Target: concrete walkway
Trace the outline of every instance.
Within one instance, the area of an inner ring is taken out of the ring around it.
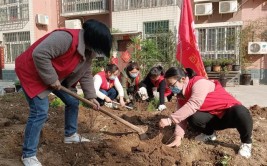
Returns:
[[[248,107],[252,106],[256,104],[260,106],[261,107],[267,107],[267,85],[253,85],[255,86],[249,85],[248,86],[242,85],[237,85],[239,86],[231,87],[226,87],[226,90],[242,103],[244,106]]]

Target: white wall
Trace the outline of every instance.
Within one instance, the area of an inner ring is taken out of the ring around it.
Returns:
[[[180,8],[177,6],[169,6],[165,7],[161,7],[144,9],[143,9],[113,12],[112,15],[112,28],[117,29],[123,32],[130,31],[134,31],[143,32],[143,22],[153,21],[168,20],[169,20],[170,25],[170,29],[174,31],[174,27],[177,30],[178,25],[180,17]]]

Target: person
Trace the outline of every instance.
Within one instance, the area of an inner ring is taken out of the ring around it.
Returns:
[[[118,67],[114,64],[107,64],[105,70],[98,73],[94,76],[94,86],[96,93],[98,102],[99,102],[101,106],[104,105],[110,108],[116,108],[116,104],[113,104],[113,100],[117,98],[118,94],[119,96],[120,105],[123,107],[125,106],[124,97],[123,88],[118,78],[119,72],[119,71]]]
[[[171,147],[180,145],[185,132],[186,122],[187,120],[191,126],[202,133],[194,138],[198,141],[212,141],[216,139],[216,130],[223,130],[229,128],[236,128],[240,135],[241,145],[238,153],[242,156],[248,158],[251,156],[252,140],[251,138],[252,134],[252,128],[253,124],[251,116],[248,109],[226,91],[217,80],[209,80],[201,76],[196,76],[193,70],[189,68],[185,69],[173,67],[166,71],[165,76],[166,82],[174,94],[177,94],[179,109],[168,117],[160,120],[159,126],[163,128],[170,125],[175,124],[175,140],[167,146]]]
[[[124,97],[128,106],[133,107],[134,103],[134,98],[135,100],[136,96],[137,93],[140,80],[140,68],[138,64],[138,63],[132,61],[130,62],[129,62],[125,69],[121,72],[121,82],[123,87],[124,93]]]
[[[96,95],[93,86],[93,77],[91,74],[91,63],[96,54],[102,54],[109,56],[112,44],[112,37],[109,28],[104,24],[96,20],[91,19],[83,23],[83,29],[58,29],[42,37],[33,44],[24,52],[15,59],[15,70],[21,84],[30,108],[29,116],[28,118],[24,135],[24,140],[22,154],[22,161],[25,166],[40,166],[41,164],[36,157],[40,134],[44,124],[48,117],[49,102],[48,98],[48,94],[52,92],[62,100],[65,104],[65,122],[64,143],[90,142],[90,141],[77,133],[77,126],[79,102],[77,99],[60,90],[61,85],[73,91],[76,91],[76,84],[79,82],[83,91],[85,98],[91,100],[95,105],[94,109],[99,109],[99,104],[96,99]]]
[[[155,66],[157,67],[152,67],[147,75],[144,80],[140,83],[140,87],[138,93],[142,99],[143,100],[150,100],[154,98],[155,97],[159,98],[159,100],[158,111],[162,111],[167,108],[166,107],[164,103],[167,101],[170,101],[173,95],[173,94],[169,88],[167,86],[166,88],[166,83],[164,77],[164,72],[162,66]]]

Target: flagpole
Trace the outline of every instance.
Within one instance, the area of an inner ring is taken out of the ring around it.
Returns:
[[[180,53],[179,57],[180,55],[180,60],[179,67],[183,67],[182,66],[183,52],[182,47],[183,49],[182,44],[183,44],[180,39],[180,34],[178,37],[178,45],[180,41],[181,45],[180,43],[180,51],[181,49]],[[180,29],[181,23],[180,25],[181,21],[181,20],[183,17],[184,11],[183,13],[184,6],[183,8],[184,0],[182,0],[181,3],[180,8],[181,8],[180,12],[180,16],[179,25],[178,30],[180,30]],[[179,35],[179,32],[178,33]]]

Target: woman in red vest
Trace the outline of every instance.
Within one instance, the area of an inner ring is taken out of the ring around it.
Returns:
[[[173,95],[173,94],[170,89],[166,86],[166,83],[164,77],[164,72],[162,67],[160,66],[156,66],[158,67],[152,67],[151,69],[144,80],[140,83],[140,87],[138,93],[142,100],[150,100],[154,98],[155,96],[153,95],[159,95],[155,97],[159,97],[159,101],[158,110],[160,111],[164,111],[162,110],[166,109],[165,102],[170,100]]]
[[[76,91],[76,85],[79,81],[85,97],[96,104],[96,109],[98,109],[99,104],[96,100],[96,94],[93,85],[93,78],[91,74],[91,65],[92,59],[96,57],[96,53],[109,56],[112,44],[112,38],[108,27],[99,21],[93,20],[87,20],[83,25],[83,29],[58,29],[42,37],[33,44],[24,52],[16,58],[15,65],[15,71],[21,83],[30,108],[30,111],[25,131],[22,155],[22,162],[26,165],[41,165],[36,156],[40,133],[47,119],[49,106],[48,94],[52,92],[60,98],[65,104],[65,134],[64,143],[89,142],[89,140],[80,136],[77,132],[77,122],[79,101],[73,97],[60,90],[61,84],[71,90]]]
[[[184,69],[172,67],[165,74],[166,83],[169,86],[173,93],[177,94],[179,109],[167,118],[161,119],[159,123],[160,127],[175,125],[175,140],[167,146],[179,146],[183,137],[187,122],[188,121],[190,125],[203,133],[194,138],[198,141],[212,141],[216,139],[215,131],[230,128],[236,128],[240,135],[241,145],[238,153],[242,156],[248,158],[251,156],[252,138],[251,140],[253,123],[249,110],[245,107],[225,90],[218,81],[207,80],[206,78],[199,76],[195,76],[193,69],[187,68],[185,72]]]
[[[108,64],[105,69],[105,71],[102,71],[98,73],[94,76],[94,87],[96,92],[97,98],[97,99],[101,106],[104,105],[110,108],[116,108],[116,104],[115,106],[112,102],[118,95],[119,93],[119,97],[120,103],[122,107],[125,106],[123,89],[121,84],[118,78],[119,71],[118,67],[114,64]]]
[[[121,82],[123,87],[124,93],[124,97],[128,106],[132,107],[134,106],[133,103],[135,97],[137,93],[140,79],[140,69],[138,63],[134,62],[129,62],[129,63],[126,67],[124,71],[121,72]]]

